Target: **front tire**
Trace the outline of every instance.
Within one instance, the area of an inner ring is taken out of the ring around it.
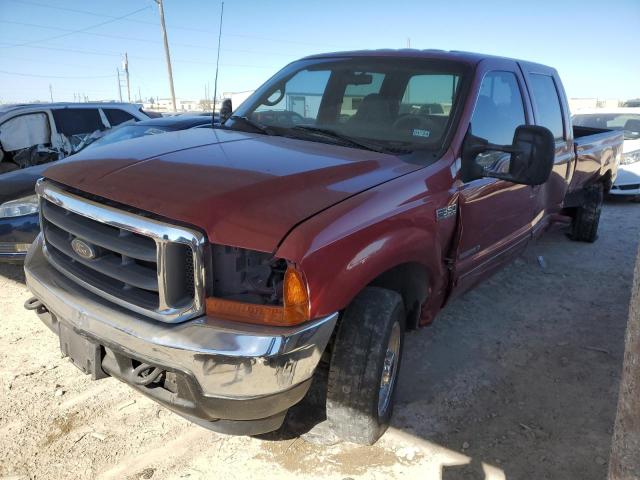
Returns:
[[[374,444],[387,429],[392,413],[403,348],[405,325],[405,312],[402,298],[397,292],[377,287],[367,287],[352,301],[343,314],[333,346],[327,388],[327,420],[332,431],[343,440],[368,445]]]
[[[593,242],[597,239],[597,233],[603,200],[603,185],[599,183],[586,188],[585,191],[585,201],[582,206],[578,208],[572,223],[572,227],[571,238],[576,241]]]

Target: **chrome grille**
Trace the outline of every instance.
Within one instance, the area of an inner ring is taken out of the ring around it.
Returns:
[[[169,224],[94,201],[63,190],[51,182],[40,179],[36,187],[40,200],[41,227],[44,235],[44,252],[53,267],[92,292],[124,307],[162,321],[174,323],[182,321],[202,313],[204,304],[203,235],[197,231]],[[72,244],[75,240],[88,247],[88,255],[77,251]]]

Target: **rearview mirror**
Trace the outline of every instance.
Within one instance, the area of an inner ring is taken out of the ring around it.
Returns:
[[[372,84],[373,80],[373,75],[366,73],[354,73],[347,76],[346,79],[348,85],[357,85],[355,86],[364,85],[368,85]]]
[[[545,183],[549,177],[553,168],[555,153],[555,139],[550,130],[542,126],[528,125],[522,125],[516,128],[512,145],[499,145],[491,144],[481,138],[468,134],[463,148],[462,169],[462,177],[465,182],[484,177],[496,178],[520,184],[531,185],[539,185]]]
[[[231,115],[233,110],[232,104],[232,100],[230,98],[226,98],[222,100],[221,108],[219,113],[220,119],[221,120],[219,120],[221,124],[225,122]]]

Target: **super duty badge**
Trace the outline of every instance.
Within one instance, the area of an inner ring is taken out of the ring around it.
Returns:
[[[440,208],[436,210],[436,215],[437,221],[440,221],[447,218],[455,215],[457,211],[457,204],[453,204],[445,207]]]

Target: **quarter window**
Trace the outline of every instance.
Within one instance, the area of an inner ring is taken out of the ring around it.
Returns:
[[[559,98],[555,83],[551,76],[539,74],[531,74],[530,77],[534,103],[536,107],[537,117],[537,123],[549,129],[557,140],[564,138],[563,127],[562,112]]]
[[[471,121],[471,130],[473,135],[485,139],[491,143],[502,145],[508,145],[512,143],[515,131],[518,126],[525,124],[525,114],[521,94],[515,74],[511,72],[497,71],[486,74],[480,88],[480,92]]]
[[[104,112],[112,128],[113,127],[119,125],[122,123],[132,120],[137,121],[137,119],[129,113],[119,109],[103,108],[103,112]]]

